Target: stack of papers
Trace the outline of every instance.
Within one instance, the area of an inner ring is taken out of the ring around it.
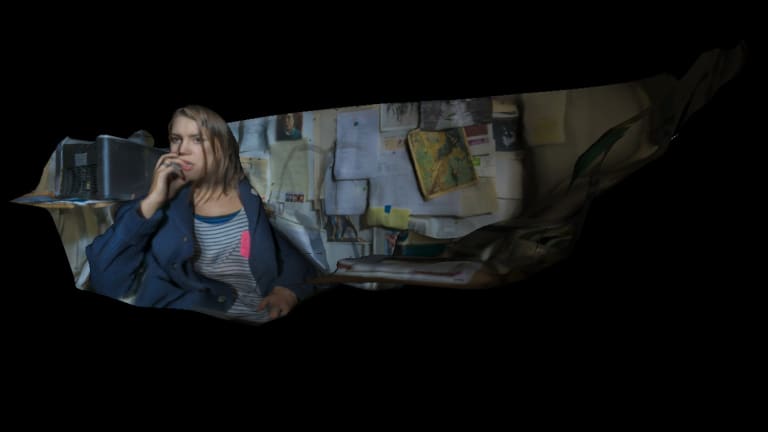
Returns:
[[[469,283],[474,275],[482,266],[482,262],[464,261],[443,261],[439,259],[407,257],[395,257],[384,255],[370,255],[357,259],[343,259],[338,261],[336,275],[372,278],[394,279],[405,282],[430,282],[461,285]]]

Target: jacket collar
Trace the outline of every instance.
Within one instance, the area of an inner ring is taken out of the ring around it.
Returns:
[[[261,198],[259,196],[249,183],[247,179],[243,178],[239,183],[238,188],[239,196],[247,215],[249,223],[249,231],[253,233],[257,224],[261,222],[260,219],[262,215],[262,212],[258,211],[258,202]]]
[[[168,208],[168,216],[176,222],[185,235],[192,235],[194,230],[194,209],[191,198],[192,190],[191,185],[186,185],[178,192],[176,197],[171,202]],[[249,226],[249,231],[253,233],[257,224],[261,222],[262,212],[258,212],[258,205],[256,200],[260,200],[259,196],[251,186],[247,179],[243,177],[238,184],[238,193],[247,215]]]
[[[193,223],[194,209],[191,198],[192,189],[190,185],[186,185],[178,192],[176,197],[172,200],[168,209],[168,217],[174,221],[184,233],[185,235],[189,236],[193,235],[194,227]]]

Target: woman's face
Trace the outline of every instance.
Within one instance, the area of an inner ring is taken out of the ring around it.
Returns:
[[[174,120],[172,125],[170,137],[170,151],[177,155],[184,171],[186,178],[191,181],[202,179],[204,172],[205,157],[203,151],[207,154],[209,171],[212,164],[213,153],[210,140],[198,127],[197,123],[193,120],[184,116],[177,116]]]

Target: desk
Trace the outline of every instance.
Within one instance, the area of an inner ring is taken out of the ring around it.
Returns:
[[[483,268],[475,272],[469,282],[465,283],[448,283],[429,281],[410,280],[405,278],[401,279],[377,276],[377,277],[354,276],[339,274],[330,274],[317,277],[311,280],[311,283],[318,284],[354,284],[371,283],[393,285],[427,286],[432,287],[463,289],[478,289],[489,288],[518,281],[526,277],[525,273],[519,272],[511,272],[506,275],[499,275],[494,273],[488,269]]]
[[[111,200],[85,200],[77,198],[57,198],[49,194],[28,194],[11,201],[15,203],[35,206],[48,209],[71,209],[77,207],[104,208],[121,201]]]

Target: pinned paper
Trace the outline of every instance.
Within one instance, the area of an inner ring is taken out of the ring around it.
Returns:
[[[377,168],[378,162],[375,156],[378,152],[380,141],[379,126],[378,122],[379,112],[378,108],[358,111],[339,113],[337,117],[336,132],[337,132],[333,171],[335,180],[356,180],[368,178]]]
[[[481,155],[476,155],[472,156],[473,164],[478,177],[496,177],[496,165],[495,160],[496,158],[494,153],[489,154]]]
[[[550,92],[530,93],[523,95],[523,101],[525,108],[525,116],[523,120],[525,127],[527,143],[532,146],[548,144],[559,144],[565,142],[565,121],[567,97],[567,91],[554,91]]]
[[[328,215],[361,215],[365,213],[368,195],[368,180],[334,180],[332,173],[332,160],[327,167],[324,180],[325,213]]]
[[[500,152],[495,154],[496,160],[496,164],[495,168],[496,176],[495,181],[496,193],[496,197],[508,199],[522,199],[524,196],[523,184],[524,170],[521,158],[522,152]]]
[[[251,192],[253,194],[259,196],[264,200],[269,194],[269,160],[241,156],[240,161],[244,171],[252,187]]]
[[[404,230],[408,228],[408,221],[411,213],[410,209],[400,208],[394,208],[390,205],[383,207],[375,207],[369,208],[366,214],[367,220],[367,224],[371,226],[382,226]]]

